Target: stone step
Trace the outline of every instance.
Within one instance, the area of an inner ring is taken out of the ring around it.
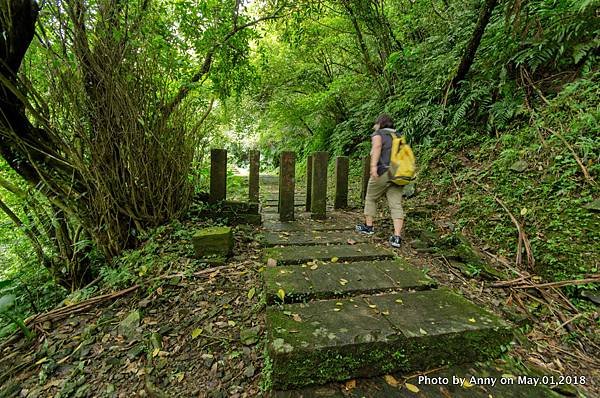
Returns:
[[[307,304],[292,304],[267,307],[268,354],[272,367],[271,381],[274,389],[287,389],[335,381],[341,381],[359,377],[370,377],[396,372],[422,371],[445,365],[472,362],[498,356],[511,339],[511,326],[499,318],[446,289],[434,290],[311,302]]]
[[[328,261],[335,257],[339,262],[350,261],[377,260],[392,259],[395,255],[392,251],[378,247],[372,244],[366,244],[349,245],[315,246],[289,246],[281,248],[269,248],[264,250],[264,258],[266,263],[270,259],[275,259],[278,265],[285,265],[300,264],[315,260]]]
[[[289,246],[293,245],[302,246],[310,246],[328,244],[347,244],[349,240],[354,241],[354,243],[363,243],[372,241],[370,237],[353,232],[343,231],[309,231],[299,231],[291,233],[286,231],[274,232],[265,232],[263,235],[263,245],[268,247],[279,246]]]
[[[322,386],[313,386],[295,390],[281,391],[273,391],[269,396],[273,398],[295,398],[316,397],[339,398],[361,398],[366,397],[389,398],[448,397],[457,398],[478,398],[501,397],[524,398],[562,398],[577,395],[572,393],[576,386],[558,386],[557,390],[571,390],[571,394],[564,395],[552,390],[545,385],[519,382],[519,378],[530,380],[535,378],[539,379],[544,376],[525,371],[517,366],[504,363],[500,361],[495,361],[490,364],[479,363],[475,364],[461,364],[435,371],[431,371],[424,375],[415,375],[406,381],[419,389],[418,393],[411,392],[405,385],[404,375],[398,373],[390,375],[400,384],[396,385],[386,382],[385,377],[378,377],[356,380],[354,389],[348,390],[343,383],[332,383]],[[467,381],[472,385],[467,388],[463,387],[461,378]]]
[[[278,297],[278,291],[283,288],[286,303],[291,303],[317,299],[327,299],[362,294],[372,294],[392,291],[413,290],[424,290],[437,286],[435,281],[403,260],[396,260],[392,261],[381,261],[342,263],[324,263],[312,265],[272,267],[267,268],[264,273],[267,302],[270,304],[281,301]]]
[[[340,221],[332,220],[319,221],[315,220],[304,222],[299,221],[289,222],[282,222],[272,219],[264,218],[266,222],[262,225],[266,230],[273,231],[301,231],[312,230],[317,231],[340,230],[355,230],[355,225]],[[300,213],[299,217],[305,214],[309,215],[311,213]]]

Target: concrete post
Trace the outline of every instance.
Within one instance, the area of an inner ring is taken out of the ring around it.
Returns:
[[[313,156],[312,178],[311,191],[311,219],[326,219],[327,190],[327,176],[328,154],[327,152],[316,152]]]
[[[364,202],[366,195],[367,187],[370,176],[370,159],[371,161],[370,155],[367,155],[367,156],[363,158],[362,166],[362,181],[361,196],[361,200]]]
[[[348,207],[348,185],[349,163],[349,158],[344,156],[336,158],[335,171],[336,190],[335,192],[334,209],[342,209]]]
[[[309,212],[311,211],[311,199],[312,191],[311,193],[312,185],[312,179],[313,155],[309,155],[307,158],[306,173],[306,211]]]
[[[259,202],[259,181],[260,159],[260,152],[257,150],[251,150],[249,153],[249,159],[250,163],[249,168],[249,202]]]
[[[227,173],[227,151],[223,149],[211,149],[211,158],[210,181],[210,186],[209,203],[216,203],[226,199]]]
[[[295,184],[295,153],[290,151],[281,152],[280,164],[279,205],[278,211],[279,210],[280,221],[294,221],[294,206]]]

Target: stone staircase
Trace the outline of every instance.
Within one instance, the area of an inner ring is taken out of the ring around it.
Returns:
[[[264,261],[268,266],[264,273],[267,307],[268,355],[272,365],[272,385],[275,390],[286,390],[330,382],[402,372],[422,371],[445,365],[473,362],[498,356],[512,338],[510,325],[448,289],[438,288],[436,282],[398,257],[393,251],[377,246],[368,238],[351,231],[354,226],[330,216],[329,220],[317,221],[300,216],[303,220],[291,222],[279,222],[273,217],[264,217]],[[272,196],[263,202],[263,216],[274,212],[265,210],[278,204]]]

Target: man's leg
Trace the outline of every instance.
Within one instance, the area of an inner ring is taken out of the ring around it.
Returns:
[[[375,180],[372,178],[369,179],[365,200],[364,212],[365,218],[365,225],[367,229],[360,225],[357,225],[356,230],[360,232],[373,234],[372,229],[377,210],[377,200],[384,194],[387,185],[384,179],[384,175]]]
[[[394,227],[394,235],[390,239],[390,244],[394,247],[400,247],[401,241],[400,235],[401,236],[405,215],[402,206],[402,201],[403,187],[392,184],[388,187],[386,194]]]

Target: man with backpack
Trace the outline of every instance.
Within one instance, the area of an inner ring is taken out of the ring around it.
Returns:
[[[414,179],[415,167],[415,159],[410,147],[406,142],[405,137],[394,129],[394,124],[388,115],[382,114],[376,121],[373,127],[374,132],[371,136],[372,146],[371,152],[370,177],[367,188],[364,211],[365,217],[365,223],[356,226],[356,231],[369,235],[374,235],[373,221],[377,211],[377,202],[385,193],[394,225],[394,234],[389,239],[390,246],[398,248],[401,244],[401,236],[405,215],[402,206],[403,187]]]

